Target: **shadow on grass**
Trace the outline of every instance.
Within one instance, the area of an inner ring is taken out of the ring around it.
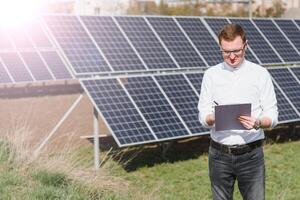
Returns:
[[[100,139],[100,143],[101,151],[103,152],[107,151],[111,148],[114,148],[111,152],[109,157],[122,165],[125,170],[129,172],[137,170],[137,169],[145,166],[149,167],[166,162],[171,163],[184,160],[195,159],[204,154],[204,155],[208,153],[210,138],[208,134],[203,136],[193,137],[188,139],[174,140],[167,142],[151,144],[140,145],[132,147],[124,148],[119,148],[115,142],[112,137],[103,138]],[[265,131],[266,139],[267,144],[279,143],[283,143],[291,141],[295,141],[300,140],[300,124],[293,123],[281,125],[271,131],[267,130]]]

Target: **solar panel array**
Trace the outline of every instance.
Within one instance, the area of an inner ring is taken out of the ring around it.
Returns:
[[[36,20],[27,26],[15,28],[8,28],[0,27],[0,48],[1,46],[0,55],[0,83],[15,83],[28,82],[43,81],[65,79],[71,79],[72,77],[58,51],[58,50],[50,40],[40,21]],[[48,58],[50,54],[51,58]]]
[[[287,65],[300,63],[300,20],[247,19],[243,18],[224,18],[136,16],[92,16],[46,15],[26,28],[18,30],[6,30],[0,29],[0,83],[12,83],[75,78],[80,79],[82,85],[113,135],[119,146],[127,146],[206,134],[210,131],[199,124],[197,106],[204,69],[222,62],[222,57],[217,37],[218,32],[224,24],[233,23],[241,24],[245,28],[249,45],[246,54],[246,58],[251,61],[263,65]],[[280,124],[300,120],[300,98],[298,94],[300,90],[300,68],[294,67],[277,67],[269,70],[274,82],[278,103]],[[94,78],[101,74],[102,78]]]

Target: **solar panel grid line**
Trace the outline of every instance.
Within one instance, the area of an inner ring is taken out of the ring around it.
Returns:
[[[56,41],[57,47],[61,50],[60,53],[64,55],[64,59],[68,60],[74,72],[74,76],[81,75],[88,75],[94,72],[99,72],[108,73],[112,71],[96,47],[88,34],[82,26],[80,21],[78,20],[78,16],[66,15],[45,15],[43,17],[44,23],[47,27],[47,29],[52,36],[52,38]]]
[[[0,77],[1,80],[0,81],[3,80],[2,83],[11,83],[9,82],[15,83],[15,81],[13,77],[9,71],[7,67],[2,60],[1,56],[0,59],[0,64],[2,68],[0,72],[1,72]]]
[[[293,70],[289,67],[287,67],[287,68],[295,79],[296,79],[299,84],[300,84],[300,81],[298,75],[297,77]]]
[[[292,122],[299,121],[299,116],[298,112],[295,108],[295,107],[287,96],[282,90],[276,82],[272,79],[274,83],[274,87],[277,100],[277,105],[279,114],[278,117],[278,123],[280,124]]]
[[[34,77],[35,81],[41,81],[50,80],[54,78],[51,74],[49,70],[45,64],[43,62],[40,56],[37,52],[20,52],[20,57],[28,68]]]
[[[151,132],[151,133],[157,142],[158,139],[154,132],[152,128],[149,124],[145,117],[139,108],[136,104],[132,97],[124,85],[124,83],[120,80],[122,79],[118,78],[118,81],[121,86],[135,108],[141,117],[144,121],[144,122],[148,128]]]
[[[46,33],[47,34],[50,41],[54,46],[56,48],[57,52],[63,59],[62,59],[66,65],[64,66],[72,66],[72,65],[66,54],[64,52],[61,46],[57,40],[56,41],[55,37],[48,26],[47,25],[45,19],[42,19],[41,23]],[[72,67],[69,68],[67,68],[70,73],[70,69],[71,71],[70,75],[74,78],[76,73],[74,68]]]
[[[188,18],[182,17],[177,17],[176,19],[185,32],[193,43],[197,49],[202,55],[204,59],[208,64],[208,66],[212,66],[222,62],[222,58],[220,52],[218,43],[217,43],[213,37],[214,35],[210,34],[209,30],[206,28],[204,24],[199,17]]]
[[[110,125],[107,121],[105,117],[103,115],[101,111],[98,107],[94,99],[89,92],[85,92],[86,94],[89,98],[92,103],[94,108],[97,110],[98,114],[105,124],[108,129],[110,133],[114,133]],[[118,146],[122,146],[122,145],[119,141],[117,137],[116,138],[115,134],[112,134],[112,135],[114,139],[118,145]],[[83,85],[83,80],[79,79],[80,82],[82,87],[83,87],[84,91],[88,91],[88,90],[85,85],[84,83]],[[98,134],[101,135],[101,134],[102,133]]]
[[[202,133],[203,131],[207,131],[200,123],[198,119],[198,111],[197,107],[198,101],[198,96],[193,90],[193,89],[182,73],[178,74],[155,75],[155,78],[158,83],[167,96],[174,107],[191,132],[193,134]]]
[[[294,49],[298,54],[300,57],[300,52],[299,51],[295,46],[293,43],[285,33],[276,22],[274,19],[271,19],[273,23],[278,29],[285,38]],[[297,61],[300,62],[300,59]]]
[[[11,75],[12,75],[14,81],[17,82],[32,82],[33,80],[32,76],[26,68],[23,63],[23,62],[17,52],[11,52],[7,53],[1,53],[0,55],[3,65],[9,70]]]
[[[143,17],[145,21],[148,25],[150,29],[151,29],[154,34],[165,50],[168,54],[169,56],[175,64],[177,68],[181,68],[180,66],[169,50],[166,46],[165,44],[159,36],[151,24],[146,17]]]
[[[300,118],[300,113],[296,107],[292,102],[289,97],[288,97],[284,91],[280,86],[276,80],[272,77],[273,82],[278,89],[285,98],[289,103],[290,105],[297,114]],[[300,119],[296,120],[299,121],[299,120]],[[281,122],[284,123],[286,122]]]
[[[53,80],[56,80],[56,78],[54,74],[50,68],[48,64],[43,57],[40,52],[41,51],[37,51],[37,53],[43,63],[47,69],[51,76]]]
[[[217,43],[218,44],[219,44],[218,37],[217,35],[207,22],[204,17],[200,17],[202,18],[199,18],[202,22],[211,35]]]
[[[300,20],[293,19],[292,21],[294,22],[294,23],[298,28],[300,31]]]
[[[206,67],[204,62],[188,40],[177,24],[174,17],[164,17],[148,16],[147,19],[166,47],[172,55],[175,60],[176,60],[178,64],[181,69],[186,68]]]
[[[148,70],[149,70],[149,68],[145,62],[142,58],[140,54],[130,40],[126,34],[117,21],[115,17],[112,17],[113,20],[116,25],[122,34],[125,38],[126,40],[129,44],[135,53],[138,57],[139,59],[142,63],[144,67]]]
[[[204,72],[200,73],[185,73],[185,77],[186,76],[188,80],[191,84],[193,88],[196,92],[198,96],[200,95],[201,85],[203,77]]]
[[[33,49],[34,47],[33,43],[30,40],[27,33],[24,29],[19,29],[21,30],[8,30],[8,37],[10,38],[13,45],[15,49]],[[9,32],[10,31],[12,32]]]
[[[42,59],[46,64],[53,74],[56,80],[62,80],[75,79],[75,77],[72,73],[71,69],[70,68],[67,64],[66,60],[62,59],[61,55],[58,54],[58,51],[39,51],[40,55]]]
[[[183,75],[185,79],[189,84],[193,91],[194,91],[195,95],[199,96],[199,95],[197,91],[197,90],[192,83],[188,78],[186,74],[187,73],[183,74]]]
[[[30,69],[22,56],[20,52],[16,52],[21,60],[24,66],[30,75],[33,80],[33,81],[37,81],[37,80],[33,73]]]
[[[173,61],[162,45],[143,17],[131,17],[133,16],[119,17],[115,17],[115,18],[120,26],[126,34],[133,45],[140,54],[142,58],[147,65],[150,70],[169,69],[179,69]]]
[[[263,33],[253,20],[254,19],[250,19],[250,20],[257,30],[261,35],[264,39],[269,45],[277,56],[278,56],[282,63],[285,63],[284,59],[283,59],[276,49],[274,47],[272,44]]]
[[[247,45],[247,48],[252,54],[258,62],[258,64],[261,64],[259,65],[264,64],[262,62],[256,54],[251,46],[252,45]],[[228,21],[232,24],[231,18],[232,19],[240,19],[238,17],[232,18],[233,17],[229,18],[228,17]],[[245,29],[244,26],[243,28]]]
[[[151,127],[159,140],[164,139],[172,139],[189,136],[189,132],[178,117],[176,113],[154,80],[153,76],[145,75],[146,76],[133,77],[129,77],[126,81],[125,87],[134,100]]]
[[[298,54],[300,51],[300,36],[299,38],[300,32],[300,28],[299,30],[296,24],[295,24],[293,20],[285,19],[274,19],[274,21],[280,28],[288,38],[291,42],[294,47],[298,50]]]
[[[143,117],[131,97],[121,84],[119,78],[110,78],[104,77],[95,79],[91,78],[87,79],[80,79],[80,82],[89,97],[92,101],[93,106],[95,107],[98,112],[112,135],[117,143],[119,147],[131,146],[139,144],[144,144],[158,141],[152,129],[147,127],[147,121]],[[96,91],[89,90],[90,85],[84,83],[89,81],[93,82]],[[116,105],[120,110],[118,114],[116,111]],[[110,83],[114,80],[113,84]],[[130,121],[124,121],[125,119]],[[134,107],[129,107],[133,105]],[[144,129],[147,128],[148,130]]]
[[[51,42],[49,37],[47,33],[43,27],[43,25],[41,21],[41,19],[34,21],[33,23],[35,24],[30,27],[35,29],[34,30],[30,29],[27,29],[26,32],[34,45],[35,48],[42,49],[48,49],[49,47],[49,50],[52,49],[50,50],[54,49],[53,43]]]
[[[192,133],[190,129],[182,118],[181,116],[171,101],[165,92],[162,88],[161,86],[155,78],[153,75],[152,78],[157,85],[160,90],[170,105],[175,113],[176,113],[177,117],[179,118],[181,122],[184,126],[188,132],[190,136],[191,134],[192,136]]]
[[[187,34],[179,23],[176,19],[176,17],[173,17],[174,20],[177,25],[181,31],[185,36],[186,38],[189,42],[198,55],[202,60],[205,64],[207,68],[209,66],[207,62],[204,58],[203,56],[196,47],[194,43],[193,43],[191,39]]]
[[[279,67],[275,67],[271,69],[268,70],[273,78],[277,84],[282,93],[286,94],[287,99],[289,99],[292,106],[297,110],[297,114],[299,115],[300,114],[300,110],[297,108],[300,108],[300,99],[298,91],[300,90],[300,86],[297,80],[295,79],[287,68]]]
[[[93,43],[100,54],[103,58],[107,64],[111,71],[115,71],[114,70],[110,63],[106,57],[103,53],[101,49],[98,45],[94,38],[86,26],[81,19],[80,16],[77,16],[77,18],[81,25],[84,29],[87,34]]]

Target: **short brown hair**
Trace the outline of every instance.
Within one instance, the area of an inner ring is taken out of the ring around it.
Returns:
[[[246,40],[246,35],[244,30],[240,25],[236,24],[227,24],[226,26],[225,24],[219,32],[218,37],[219,43],[221,46],[221,41],[224,40],[228,41],[232,41],[238,36],[240,36],[245,44]]]

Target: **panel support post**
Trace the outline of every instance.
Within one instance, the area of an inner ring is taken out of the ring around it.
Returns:
[[[47,143],[50,139],[61,126],[63,123],[68,117],[76,107],[79,103],[83,97],[83,94],[80,94],[80,95],[71,106],[61,119],[52,130],[46,138],[42,141],[38,147],[34,152],[34,157],[38,157],[39,154],[42,149]]]
[[[96,171],[98,168],[99,170],[99,164],[100,166],[99,159],[100,155],[98,154],[100,154],[99,137],[100,139],[99,134],[99,129],[98,116],[98,112],[94,106],[93,111],[93,120],[94,136],[94,163]]]

